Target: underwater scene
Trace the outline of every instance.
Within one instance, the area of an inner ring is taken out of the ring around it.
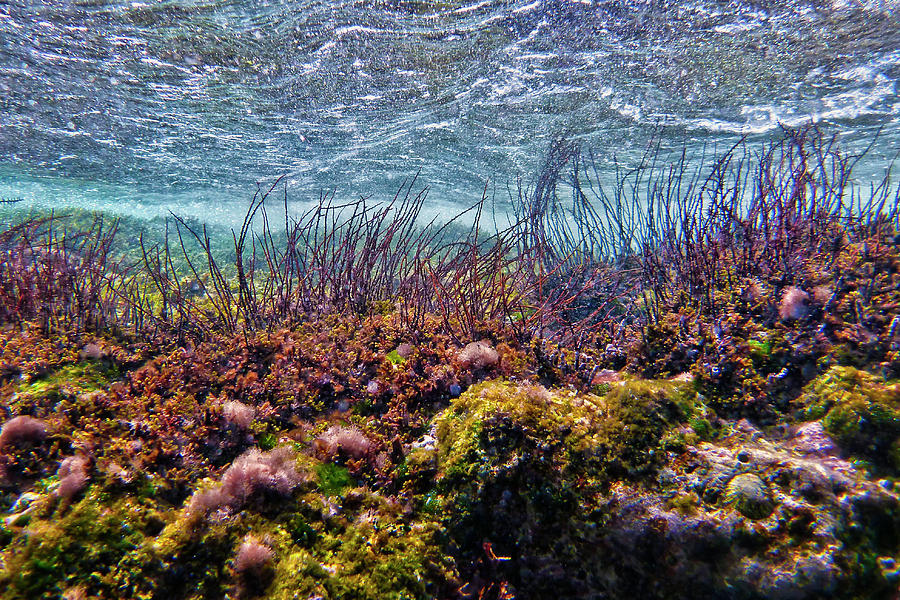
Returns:
[[[258,0],[12,0],[0,2],[0,599],[238,600],[894,599],[900,598],[900,6],[895,0],[776,0],[769,2],[590,0]]]

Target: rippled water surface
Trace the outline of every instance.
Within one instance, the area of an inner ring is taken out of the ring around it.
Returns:
[[[505,197],[507,185],[534,172],[553,137],[569,136],[597,150],[607,168],[636,159],[652,138],[671,148],[723,147],[745,134],[754,142],[775,134],[780,124],[815,122],[840,135],[845,148],[862,149],[881,131],[860,178],[884,169],[900,148],[900,2],[655,2],[526,0],[517,2],[276,2],[244,1],[181,2],[22,1],[0,2],[0,195],[46,205],[76,205],[152,215],[168,209],[228,223],[244,206],[256,183],[286,173],[292,199],[313,199],[322,190],[336,189],[339,196],[385,195],[416,171],[431,188],[431,211],[448,214],[478,198],[487,181]]]

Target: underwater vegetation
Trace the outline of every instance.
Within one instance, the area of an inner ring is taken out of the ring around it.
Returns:
[[[553,146],[542,172],[515,197],[516,215],[499,231],[485,231],[486,201],[471,208],[474,224],[460,234],[458,224],[422,226],[417,217],[426,199],[411,180],[387,203],[321,201],[308,212],[273,226],[275,185],[259,190],[227,253],[204,226],[174,217],[160,240],[137,234],[120,243],[117,223],[98,217],[76,223],[60,215],[23,220],[0,232],[0,598],[526,599],[531,598],[895,598],[900,585],[900,216],[897,192],[888,182],[864,191],[852,187],[852,158],[816,129],[785,130],[781,141],[754,151],[737,146],[694,173],[682,158],[666,164],[653,155],[605,189],[589,154],[563,141]]]

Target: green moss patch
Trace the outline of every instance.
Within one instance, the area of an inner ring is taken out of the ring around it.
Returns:
[[[331,463],[323,463],[316,465],[315,470],[317,477],[320,490],[327,496],[337,496],[355,484],[347,468]]]
[[[382,516],[382,523],[357,523],[340,532],[328,532],[312,550],[294,548],[280,561],[276,572],[275,583],[266,596],[274,599],[302,597],[321,596],[334,600],[425,599],[434,597],[440,586],[434,582],[451,579],[452,561],[443,556],[434,540],[437,529],[435,525],[420,524],[411,526],[386,520]]]
[[[83,587],[90,596],[116,597],[115,588],[112,579],[114,567],[121,559],[140,545],[148,522],[148,511],[132,501],[121,501],[110,507],[102,506],[96,492],[69,509],[59,508],[57,513],[46,519],[33,519],[29,525],[30,535],[7,549],[7,562],[0,574],[0,598],[7,599],[59,598],[66,589],[78,586]]]
[[[23,383],[18,386],[17,393],[23,399],[30,399],[34,400],[47,398],[54,399],[64,396],[72,396],[106,388],[112,380],[118,378],[119,374],[115,368],[109,367],[100,362],[91,361],[65,366],[44,377],[30,383]]]
[[[557,595],[574,598],[580,588],[579,574],[601,568],[602,558],[592,551],[602,520],[601,498],[616,479],[638,480],[653,473],[663,454],[661,446],[665,434],[691,404],[693,393],[686,384],[658,381],[630,381],[615,385],[603,396],[496,381],[473,386],[436,419],[438,466],[436,496],[426,498],[429,509],[442,514],[444,524],[459,550],[460,564],[473,565],[486,559],[485,543],[490,543],[490,553],[510,558],[493,565],[514,588],[527,589],[533,598]]]
[[[800,419],[821,419],[826,430],[847,450],[877,462],[883,463],[895,455],[891,451],[900,436],[900,384],[890,384],[880,377],[852,367],[834,366],[808,385],[798,400]],[[900,464],[895,461],[892,467],[900,469]]]
[[[656,461],[655,450],[667,427],[691,410],[693,394],[687,385],[661,381],[631,381],[614,386],[603,396],[562,391],[550,392],[540,386],[516,385],[505,382],[488,382],[474,387],[454,402],[436,421],[439,444],[440,476],[448,481],[482,476],[505,463],[526,457],[539,460],[534,466],[544,470],[572,475],[576,470],[604,480],[647,473]]]

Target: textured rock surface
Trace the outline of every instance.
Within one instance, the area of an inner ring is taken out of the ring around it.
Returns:
[[[584,597],[683,597],[686,589],[701,597],[732,598],[818,598],[835,593],[839,597],[886,597],[896,578],[893,573],[900,537],[900,503],[896,494],[838,455],[839,449],[819,423],[807,423],[795,429],[766,434],[744,421],[721,423],[723,433],[713,442],[700,442],[677,451],[665,451],[665,443],[647,446],[643,464],[656,466],[655,480],[614,477],[601,463],[608,441],[602,432],[640,430],[637,423],[623,425],[612,412],[603,413],[604,399],[562,395],[532,388],[502,388],[512,404],[505,406],[497,387],[476,389],[455,406],[438,419],[438,442],[444,450],[440,460],[446,487],[445,523],[457,539],[490,539],[495,553],[512,559],[492,566],[521,598],[546,598],[555,588],[566,597],[580,597],[580,591],[593,590]],[[658,385],[631,386],[623,398],[657,398],[643,414],[665,420],[666,406],[685,390]],[[601,461],[578,463],[573,446],[584,456],[601,457]],[[541,404],[541,421],[527,416]],[[478,418],[459,421],[463,414]],[[582,414],[584,406],[596,407]]]
[[[777,439],[769,438],[745,422],[729,424],[730,434],[717,442],[688,447],[681,456],[671,458],[670,468],[657,489],[623,488],[608,506],[614,515],[607,524],[626,572],[646,582],[654,580],[659,588],[670,590],[661,596],[679,597],[679,584],[721,598],[818,598],[833,594],[843,597],[866,597],[867,593],[886,597],[897,581],[889,568],[898,549],[900,502],[896,493],[885,489],[837,455],[837,448],[822,432],[820,423],[801,426],[796,433]],[[738,480],[742,494],[765,504],[765,510],[741,511],[741,502],[728,496]],[[625,566],[653,563],[647,546],[667,565],[664,573]],[[698,500],[686,507],[671,500],[686,496]],[[867,580],[871,588],[858,587]]]
[[[126,373],[94,359],[48,370],[47,374],[4,381],[0,387],[9,410],[46,422],[46,435],[0,448],[0,599],[66,597],[200,599],[224,597],[291,599],[480,598],[492,600],[561,598],[892,599],[900,582],[900,500],[896,491],[897,383],[859,368],[824,365],[779,405],[784,411],[773,421],[736,418],[700,372],[653,379],[590,367],[590,386],[543,382],[533,373],[550,367],[506,342],[496,343],[497,363],[462,371],[459,346],[447,339],[398,352],[396,339],[373,352],[384,336],[385,321],[373,320],[360,329],[326,327],[261,336],[254,346],[201,346],[123,363]]]

